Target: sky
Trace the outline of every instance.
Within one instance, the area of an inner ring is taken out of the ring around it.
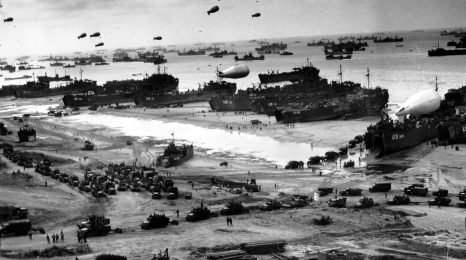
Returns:
[[[51,54],[93,51],[97,42],[105,42],[105,49],[127,48],[156,45],[186,44],[201,42],[223,42],[241,40],[298,36],[308,36],[396,31],[437,28],[466,27],[466,0],[460,0],[229,0],[37,0],[0,0],[3,6],[0,10],[0,18],[14,17],[14,21],[10,23],[0,23],[0,56]],[[78,40],[77,36],[84,32],[88,33],[101,32],[101,38],[87,38]],[[221,9],[216,13],[207,16],[207,11],[216,4]],[[261,12],[261,17],[252,19],[251,14]],[[162,41],[153,41],[154,36],[163,36]]]

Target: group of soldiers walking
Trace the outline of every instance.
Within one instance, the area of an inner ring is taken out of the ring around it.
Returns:
[[[64,234],[62,229],[60,232],[60,234],[55,233],[51,235],[52,239],[52,242],[55,243],[64,242]],[[50,244],[50,237],[48,233],[46,236],[47,243]]]

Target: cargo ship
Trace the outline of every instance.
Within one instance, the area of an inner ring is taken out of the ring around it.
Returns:
[[[137,106],[142,106],[150,108],[173,106],[182,106],[187,103],[202,102],[208,101],[214,97],[232,96],[236,91],[236,84],[223,81],[211,81],[201,86],[196,90],[189,90],[185,92],[178,92],[178,89],[172,89],[166,92],[152,91],[153,90],[145,91],[143,89],[136,95],[134,101]]]
[[[437,138],[445,144],[466,141],[465,129],[466,123],[462,117],[456,117],[455,112],[459,106],[464,106],[466,103],[464,98],[466,89],[465,87],[459,90],[451,90],[445,95],[445,99],[441,101],[439,96],[436,92],[427,90],[416,94],[403,104],[400,110],[396,114],[399,120],[392,120],[385,114],[383,119],[376,124],[368,127],[364,137],[364,141],[366,148],[375,154],[379,158],[385,155],[416,146]],[[409,114],[409,118],[405,117]]]
[[[381,43],[398,42],[403,42],[403,37],[399,38],[398,38],[396,34],[395,38],[389,37],[384,38],[380,37],[376,39],[373,40],[374,43]]]
[[[62,99],[65,106],[68,107],[78,107],[83,106],[106,105],[135,102],[137,96],[141,96],[141,93],[168,93],[177,90],[178,84],[178,79],[169,74],[164,73],[160,73],[160,67],[159,69],[159,73],[154,74],[142,80],[133,80],[111,81],[106,82],[103,86],[97,86],[90,91],[82,91],[78,93],[66,95]]]
[[[188,145],[176,146],[173,139],[165,150],[163,155],[157,157],[156,162],[156,166],[159,167],[163,167],[167,168],[180,165],[187,161],[193,157],[194,153],[193,145]]]
[[[250,53],[247,53],[249,54],[246,54],[241,58],[237,56],[234,57],[234,60],[237,61],[246,61],[259,60],[263,60],[265,59],[264,55],[263,55],[256,57],[252,55],[254,54]]]
[[[179,50],[178,52],[178,56],[186,56],[201,55],[205,55],[205,50],[201,49],[196,50],[198,51],[194,50],[190,50],[181,52]]]
[[[18,98],[29,98],[46,97],[51,96],[64,95],[86,91],[96,90],[96,85],[95,81],[74,81],[67,85],[59,86],[51,89],[49,82],[28,82],[24,85],[14,86],[4,86],[8,89],[12,89],[15,97]]]
[[[64,64],[65,66],[65,64],[61,62],[55,61],[54,63],[50,63],[50,66],[53,67],[62,67]]]
[[[43,76],[37,76],[37,80],[42,83],[48,83],[56,81],[71,81],[70,75],[60,76],[57,74],[56,73],[55,77],[49,77],[45,72],[45,75]]]
[[[16,67],[11,65],[6,65],[1,67],[0,66],[0,70],[5,71],[9,71],[11,73],[16,71]]]
[[[318,70],[314,67],[313,67],[308,63],[306,66],[293,68],[293,70],[289,72],[284,72],[280,73],[272,71],[273,72],[269,72],[266,74],[259,74],[258,76],[261,83],[262,84],[274,83],[279,82],[288,81],[295,82],[303,80],[307,77],[315,78],[319,74],[319,70]]]
[[[335,98],[333,101],[337,107],[340,103],[355,103],[365,101],[360,105],[364,107],[358,115],[373,114],[373,110],[380,112],[379,108],[384,108],[388,100],[388,91],[380,88],[372,89],[363,89],[360,84],[349,82],[329,82],[325,79],[319,76],[319,70],[311,65],[307,65],[303,70],[306,76],[300,80],[293,83],[282,86],[270,87],[254,87],[243,90],[239,90],[235,95],[227,97],[218,97],[212,98],[209,103],[213,111],[250,111],[271,116],[275,116],[277,108],[290,108],[294,109],[307,108],[316,108],[320,101],[323,100],[330,102],[331,98]],[[340,116],[340,109],[337,115],[333,109],[331,110],[321,110],[322,113],[331,113],[331,115],[323,115],[323,117],[334,118]],[[302,121],[322,120],[312,116],[292,119]],[[342,114],[352,113],[352,109],[345,109]]]
[[[305,106],[289,107],[276,107],[274,114],[277,122],[289,123],[302,122],[308,122],[344,118],[357,118],[367,116],[374,116],[379,115],[381,111],[385,108],[388,101],[388,91],[377,87],[373,89],[357,88],[351,93],[334,93],[331,98],[316,97],[314,100],[308,99],[309,103]],[[296,102],[291,103],[296,104]]]
[[[321,47],[334,44],[334,42],[330,42],[329,40],[320,40],[316,42],[314,41],[311,43],[307,43],[307,46],[310,47],[318,46]]]
[[[282,51],[286,49],[287,49],[287,44],[285,43],[280,42],[280,43],[265,44],[259,47],[258,47],[254,49],[258,52],[275,51]]]
[[[209,55],[209,56],[213,56],[213,57],[217,56],[221,56],[224,57],[222,56],[233,55],[237,55],[237,52],[233,51],[222,50],[224,51],[220,51],[214,52],[210,54]]]
[[[442,56],[459,55],[466,55],[466,49],[455,49],[449,50],[441,48],[437,48],[428,51],[428,55],[429,57],[438,56]]]

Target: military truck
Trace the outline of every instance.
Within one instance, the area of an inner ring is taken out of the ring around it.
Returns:
[[[427,196],[428,192],[428,188],[424,188],[423,184],[413,184],[408,187],[404,189],[404,193],[407,195],[418,196]]]
[[[446,189],[440,189],[437,191],[432,192],[433,197],[434,196],[441,197],[448,197],[448,190]]]
[[[27,235],[31,230],[32,226],[31,223],[29,219],[20,219],[18,220],[12,220],[8,222],[1,225],[0,230],[0,236],[14,235],[15,236]]]
[[[462,201],[466,199],[466,188],[461,191],[460,192],[458,196],[460,201],[461,199]]]
[[[108,181],[104,183],[104,189],[105,193],[107,193],[109,195],[116,195],[115,183],[113,182]]]
[[[446,197],[437,197],[433,199],[428,201],[429,206],[430,205],[443,206],[449,206],[450,202],[451,204],[451,199]]]
[[[341,196],[360,196],[362,193],[362,189],[358,188],[348,188],[344,190],[339,192]]]
[[[84,221],[77,225],[79,231],[85,234],[90,237],[91,236],[102,236],[106,235],[111,231],[110,220],[111,219],[106,218],[103,216],[92,215],[88,217],[88,219]]]
[[[23,219],[27,219],[28,215],[28,211],[26,208],[10,206],[2,206],[4,207],[0,207],[0,222],[12,220]]]
[[[328,201],[328,205],[331,207],[341,208],[345,208],[346,206],[346,204],[347,198],[341,197],[343,198],[333,198]]]
[[[324,196],[330,194],[334,193],[333,192],[333,188],[327,187],[320,187],[319,189],[318,187],[318,192],[320,196]]]
[[[241,202],[235,201],[230,201],[230,202],[226,204],[226,208],[222,208],[220,212],[223,215],[234,215],[246,213],[249,213],[249,210],[245,209],[242,204]]]
[[[410,199],[409,196],[403,195],[396,195],[395,197],[388,201],[387,202],[388,205],[406,205],[410,203]]]
[[[374,206],[375,204],[373,199],[368,197],[362,197],[364,198],[360,199],[358,203],[357,203],[355,207],[358,208],[370,208]]]
[[[375,183],[370,189],[369,187],[369,192],[387,192],[391,190],[391,183]]]
[[[205,220],[215,215],[206,207],[205,208],[201,202],[201,206],[199,207],[193,208],[190,213],[189,212],[186,218],[187,221],[192,222],[203,220]]]
[[[144,222],[140,225],[142,229],[147,230],[157,228],[163,228],[168,226],[170,219],[163,214],[152,214],[148,216]]]
[[[270,211],[278,209],[282,208],[281,207],[281,203],[279,201],[275,200],[270,200],[266,202],[266,204],[260,206],[259,209],[262,211]]]

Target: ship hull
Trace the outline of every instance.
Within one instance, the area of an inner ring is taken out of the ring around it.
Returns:
[[[443,126],[439,126],[438,130],[439,132],[439,142],[443,143],[454,144],[462,144],[466,143],[466,122],[462,121],[454,121],[456,122],[447,123]]]
[[[428,122],[430,123],[418,124],[410,129],[402,128],[398,129],[391,127],[378,131],[369,131],[365,136],[366,147],[371,147],[371,150],[380,150],[379,157],[385,155],[411,148],[428,141],[439,137],[439,133],[435,122]]]
[[[133,93],[117,93],[119,94],[103,95],[66,95],[62,98],[65,107],[78,107],[98,105],[102,106],[107,105],[133,102],[134,98]]]
[[[211,101],[210,100],[215,97],[226,96],[230,96],[234,94],[236,88],[229,89],[212,91],[203,91],[187,92],[176,95],[169,95],[169,94],[158,96],[153,96],[141,94],[135,96],[134,101],[137,106],[142,106],[150,108],[163,107],[174,105],[180,105],[188,103],[203,102]]]
[[[218,112],[239,111],[252,111],[251,104],[251,100],[250,100],[246,98],[232,98],[216,97],[212,97],[209,102],[211,109]]]
[[[302,72],[284,72],[286,73],[266,74],[259,74],[258,76],[260,80],[261,84],[265,84],[272,83],[287,81],[296,82],[304,79],[306,75]]]

